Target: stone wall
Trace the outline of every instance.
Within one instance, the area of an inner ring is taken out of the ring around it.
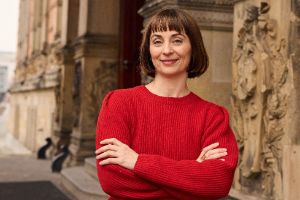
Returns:
[[[9,120],[9,127],[10,132],[14,134],[15,138],[22,142],[27,148],[34,152],[38,150],[38,148],[45,144],[45,137],[51,137],[53,130],[53,120],[48,119],[53,119],[57,104],[54,91],[50,89],[48,90],[44,90],[37,92],[30,91],[19,94],[12,94],[10,97],[10,103],[11,109]]]
[[[218,30],[215,31],[211,30],[201,30],[203,39],[209,58],[209,67],[206,73],[199,78],[189,79],[188,85],[191,90],[202,98],[216,103],[225,107],[231,112],[230,98],[231,84],[231,64],[232,50],[231,46],[232,42],[232,32],[228,31],[224,31]]]

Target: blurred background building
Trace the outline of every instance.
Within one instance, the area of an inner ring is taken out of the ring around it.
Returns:
[[[1,52],[0,50],[0,102],[2,101],[12,81],[12,78],[13,76],[16,63],[15,62],[15,53],[11,52]]]
[[[199,78],[191,79],[188,84],[191,90],[203,98],[224,106],[231,112],[232,122],[240,148],[240,161],[233,187],[230,195],[238,199],[300,199],[296,190],[300,185],[300,175],[295,166],[300,165],[299,129],[297,125],[300,119],[299,108],[299,29],[300,1],[294,0],[118,0],[20,0],[18,42],[16,68],[13,84],[10,88],[11,102],[10,129],[14,136],[34,153],[45,143],[45,138],[49,137],[53,140],[50,156],[55,158],[64,146],[70,151],[62,172],[64,185],[83,199],[99,198],[101,194],[95,175],[95,127],[102,100],[107,92],[114,89],[131,87],[148,81],[148,77],[141,77],[138,67],[138,52],[143,26],[151,16],[161,9],[172,7],[184,9],[195,18],[201,30],[210,60],[209,70]]]

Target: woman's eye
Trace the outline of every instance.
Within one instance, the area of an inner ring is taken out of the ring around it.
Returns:
[[[159,45],[163,42],[159,40],[158,40],[154,40],[153,43],[155,45]]]
[[[183,41],[179,39],[177,39],[173,41],[174,44],[178,44],[176,45],[182,44]]]

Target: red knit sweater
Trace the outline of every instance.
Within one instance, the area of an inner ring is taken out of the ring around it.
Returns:
[[[111,91],[104,99],[97,123],[96,148],[100,147],[99,142],[106,138],[116,138],[127,144],[139,154],[134,170],[129,170],[117,165],[100,166],[97,160],[98,177],[104,191],[110,195],[110,199],[217,199],[227,195],[231,186],[235,169],[237,164],[238,152],[236,141],[233,133],[229,126],[228,114],[224,108],[203,100],[193,93],[179,98],[157,96],[149,91],[145,86],[139,86],[134,88]],[[201,163],[196,161],[203,148],[218,141],[221,147],[227,148],[228,154],[223,162],[218,159],[205,161]]]

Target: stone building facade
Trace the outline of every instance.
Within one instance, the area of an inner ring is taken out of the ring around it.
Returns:
[[[11,129],[15,136],[34,152],[43,144],[46,137],[51,137],[54,142],[53,154],[57,152],[62,145],[69,146],[74,164],[81,162],[84,157],[92,155],[94,148],[95,124],[101,101],[106,92],[117,87],[118,40],[119,22],[119,1],[79,0],[20,0],[20,9],[18,43],[17,64],[14,83],[10,90],[12,95]]]
[[[14,52],[6,52],[0,51],[0,102],[3,100],[4,96],[9,88],[12,81],[12,77],[14,73],[16,56]]]
[[[94,143],[96,122],[102,99],[108,91],[117,88],[126,88],[148,81],[147,77],[141,77],[137,68],[138,48],[143,26],[152,15],[163,8],[173,7],[184,9],[195,18],[202,32],[203,38],[210,60],[209,70],[202,77],[189,80],[188,84],[190,89],[203,98],[225,106],[231,113],[233,127],[240,146],[240,160],[233,187],[230,196],[240,199],[299,199],[296,189],[299,184],[300,173],[296,171],[295,164],[300,164],[299,155],[299,137],[297,125],[300,118],[297,100],[299,97],[298,46],[299,15],[300,1],[294,0],[137,0],[20,0],[20,9],[17,62],[14,84],[11,88],[11,129],[17,138],[34,152],[43,144],[46,137],[51,137],[53,141],[52,155],[58,152],[62,145],[67,146],[70,152],[65,166],[81,165],[87,157],[94,156]]]
[[[11,130],[27,147],[34,151],[43,144],[46,137],[51,137],[57,150],[61,145],[68,145],[75,163],[82,162],[85,157],[92,155],[94,147],[95,127],[98,112],[104,95],[110,90],[117,88],[134,86],[141,83],[140,76],[137,71],[139,39],[134,45],[131,38],[141,38],[141,34],[143,23],[158,10],[167,7],[179,7],[187,10],[195,16],[203,32],[203,36],[211,59],[211,67],[207,74],[201,79],[194,79],[189,82],[191,89],[203,97],[221,104],[230,109],[231,67],[229,57],[231,57],[232,29],[232,3],[210,3],[199,1],[124,1],[114,0],[110,1],[92,0],[20,0],[20,22],[18,42],[17,65],[14,84],[11,89],[12,101]],[[214,93],[207,92],[214,88]]]

